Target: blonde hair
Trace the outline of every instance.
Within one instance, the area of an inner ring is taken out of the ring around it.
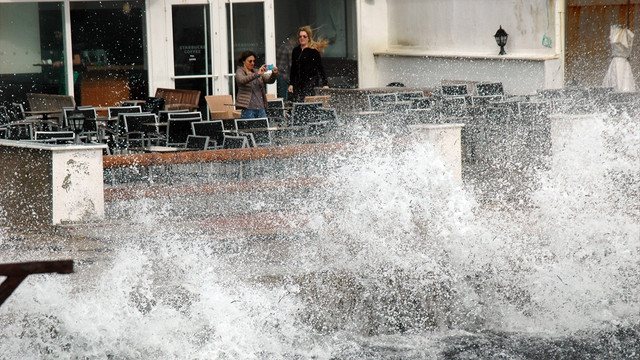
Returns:
[[[309,44],[308,47],[309,47],[316,50],[322,54],[329,43],[329,40],[318,38],[317,40],[313,38],[313,32],[312,28],[308,25],[299,28],[297,32],[297,35],[304,31],[307,35],[309,40]]]

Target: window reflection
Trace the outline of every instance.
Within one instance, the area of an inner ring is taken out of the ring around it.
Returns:
[[[77,104],[100,106],[118,105],[122,100],[146,98],[147,94],[148,74],[146,68],[146,38],[144,1],[103,1],[70,2],[72,57],[74,74],[71,78],[66,72],[65,45],[64,20],[64,4],[60,2],[24,2],[0,3],[0,103],[21,103],[28,108],[26,93],[67,94],[75,93]],[[67,84],[68,77],[74,80],[73,88]]]
[[[354,88],[358,87],[357,72],[356,9],[354,0],[308,0],[303,2],[295,0],[274,0],[277,56],[280,60],[279,67],[288,71],[288,64],[284,64],[286,58],[290,62],[290,47],[286,44],[291,39],[297,46],[297,36],[296,31],[300,26],[309,25],[314,29],[314,37],[320,37],[329,40],[329,45],[322,56],[324,68],[331,87],[348,88]],[[278,84],[278,96],[282,97],[286,96],[286,86],[282,87]],[[289,53],[289,57],[281,53],[283,48]]]
[[[26,93],[68,94],[66,83],[66,74],[62,65],[64,60],[63,21],[63,4],[59,2],[38,3],[34,2],[26,3],[0,3],[0,103],[20,103],[26,106]]]
[[[72,50],[74,57],[81,58],[81,64],[74,67],[75,88],[77,103],[98,106],[111,106],[119,104],[122,100],[146,98],[147,94],[146,47],[145,10],[144,1],[111,1],[103,2],[87,1],[87,2],[70,2]]]
[[[227,26],[227,31],[229,35],[233,30],[233,44],[229,43],[228,48],[229,67],[228,68],[229,73],[235,73],[236,69],[238,65],[237,58],[243,51],[250,50],[256,54],[256,65],[259,66],[265,63],[265,35],[264,12],[264,5],[261,3],[239,3],[233,5],[233,19],[228,19]],[[231,14],[230,8],[230,4],[226,4],[227,14]],[[231,43],[231,35],[227,38]],[[233,29],[231,29],[231,23],[233,23]],[[230,52],[233,48],[233,54]]]

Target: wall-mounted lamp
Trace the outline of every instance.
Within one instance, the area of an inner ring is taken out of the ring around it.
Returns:
[[[500,27],[494,35],[497,45],[500,46],[500,50],[499,55],[506,55],[506,53],[504,49],[504,47],[507,43],[508,35],[504,29],[503,30],[501,26]]]

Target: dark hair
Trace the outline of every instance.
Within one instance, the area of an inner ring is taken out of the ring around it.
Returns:
[[[239,63],[242,65],[248,57],[252,56],[256,59],[256,55],[252,52],[253,51],[247,50],[243,52],[242,52],[238,58]]]

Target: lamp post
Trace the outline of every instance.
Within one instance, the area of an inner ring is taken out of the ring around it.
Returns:
[[[79,110],[77,106],[76,106],[67,119],[70,126],[75,135],[74,144],[81,144],[80,137],[80,133],[84,130],[85,115]]]
[[[499,55],[506,55],[506,53],[504,49],[504,47],[507,43],[508,35],[504,29],[503,30],[501,26],[500,27],[496,32],[494,36],[495,39],[498,46],[500,46],[500,50]]]

